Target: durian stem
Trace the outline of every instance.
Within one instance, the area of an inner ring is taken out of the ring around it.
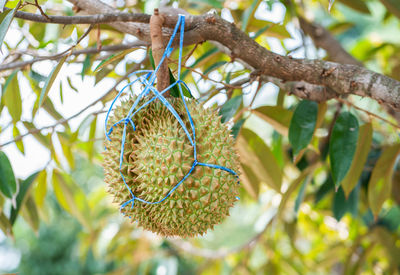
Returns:
[[[151,16],[150,21],[150,32],[152,44],[152,52],[155,64],[155,67],[157,67],[163,55],[165,45],[164,44],[162,34],[162,26],[165,20],[164,16],[159,13],[158,9],[154,9],[154,15]],[[161,92],[170,85],[169,76],[168,63],[166,58],[163,63],[160,67],[157,73],[157,90]],[[169,91],[163,94],[165,97],[169,97]]]

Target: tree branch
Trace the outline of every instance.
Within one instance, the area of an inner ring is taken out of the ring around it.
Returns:
[[[210,16],[205,18],[205,23],[198,26],[198,32],[207,40],[212,40],[217,41],[229,48],[233,56],[242,60],[257,70],[262,74],[275,77],[287,81],[304,81],[311,84],[322,85],[335,91],[339,94],[354,94],[375,99],[380,103],[387,103],[399,110],[400,108],[400,82],[393,79],[358,66],[324,61],[320,60],[295,59],[273,53],[264,48],[251,39],[243,32],[231,24],[215,16],[208,15]]]
[[[302,81],[291,81],[285,82],[277,78],[265,76],[261,76],[261,80],[265,82],[270,82],[276,85],[281,89],[285,91],[290,95],[294,95],[300,98],[315,101],[320,103],[331,99],[336,98],[339,96],[336,92],[328,87],[317,85],[312,84]]]
[[[71,55],[76,56],[82,54],[92,54],[102,52],[110,52],[119,51],[135,47],[148,46],[149,44],[143,41],[137,41],[127,44],[123,44],[108,46],[103,46],[100,50],[96,47],[88,48],[85,49],[72,51]],[[29,65],[45,60],[58,60],[62,58],[66,53],[62,54],[58,53],[58,54],[43,56],[39,56],[30,60],[26,61],[12,62],[0,65],[0,71],[9,70],[18,68],[22,68]]]
[[[303,31],[311,37],[315,45],[324,49],[328,54],[331,60],[341,63],[348,64],[363,66],[363,64],[357,60],[347,52],[331,33],[319,24],[309,22],[305,19],[299,16],[300,25]],[[384,109],[392,116],[396,119],[398,124],[400,125],[400,112],[395,110],[386,104],[383,104]]]
[[[20,11],[17,11],[15,15],[16,18],[42,23],[47,23],[67,25],[72,24],[96,24],[116,22],[120,21],[123,22],[132,22],[149,23],[150,15],[138,13],[110,13],[91,15],[69,16],[61,16],[47,15],[47,17],[41,14],[37,14]],[[5,11],[9,10],[8,8],[4,8]]]
[[[381,104],[385,103],[400,111],[400,82],[380,74],[371,71],[359,66],[318,60],[296,59],[271,52],[261,46],[234,25],[220,18],[214,14],[206,14],[199,16],[188,16],[186,24],[188,27],[185,33],[185,45],[198,43],[208,40],[219,42],[229,50],[232,57],[240,59],[262,74],[288,81],[304,81],[311,84],[324,86],[341,94],[354,94],[364,97],[370,97],[376,100]],[[114,22],[109,25],[123,32],[132,34],[144,41],[150,41],[149,24],[126,22]],[[98,0],[68,0],[88,13],[118,13],[111,7]],[[172,22],[176,22],[177,16],[166,14],[166,27]],[[163,28],[163,39],[168,40],[171,29]]]
[[[167,43],[171,35],[173,27],[174,27],[178,19],[178,14],[181,13],[187,14],[185,22],[185,38],[184,45],[190,45],[202,42],[204,42],[204,40],[198,32],[197,26],[204,20],[204,16],[193,16],[189,15],[184,11],[179,9],[165,8],[160,8],[160,12],[165,18],[163,33],[163,37],[164,43]],[[134,23],[130,22],[117,22],[108,24],[121,32],[128,33],[135,36],[142,41],[151,42],[150,35],[150,30],[148,24],[149,20],[145,22]],[[80,9],[90,14],[110,14],[119,13],[118,11],[103,2],[96,0],[68,0]],[[178,37],[174,42],[178,43]],[[151,15],[147,15],[149,19]]]

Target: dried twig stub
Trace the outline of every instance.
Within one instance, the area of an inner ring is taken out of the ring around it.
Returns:
[[[164,22],[164,16],[159,13],[158,9],[154,9],[154,15],[151,16],[150,21],[150,32],[152,44],[152,52],[155,64],[156,68],[160,62],[163,55],[165,46],[163,42],[162,33],[162,26]],[[166,88],[170,85],[169,79],[169,75],[167,59],[165,59],[159,69],[157,73],[157,88],[160,92]],[[169,90],[163,95],[167,97],[169,96]]]

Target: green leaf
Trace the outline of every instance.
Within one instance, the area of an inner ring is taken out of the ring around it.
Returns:
[[[37,128],[36,127],[33,123],[25,121],[23,121],[23,123],[26,129],[32,131],[36,131],[31,135],[45,147],[49,148],[51,145],[50,139],[49,135],[45,136],[40,133],[41,132],[36,132]]]
[[[38,232],[40,222],[37,207],[33,198],[31,194],[27,194],[25,201],[21,208],[21,214],[24,219],[31,227],[35,232]]]
[[[60,59],[58,63],[53,69],[47,78],[43,88],[40,94],[39,105],[37,106],[41,107],[41,106],[44,101],[45,97],[47,97],[51,87],[64,63],[68,56],[67,55]]]
[[[7,107],[12,119],[15,123],[19,121],[21,117],[22,111],[22,103],[19,86],[17,74],[16,70],[9,78],[5,84],[4,93],[2,97],[4,102],[4,105]]]
[[[37,178],[37,183],[34,189],[34,196],[36,204],[40,207],[42,207],[44,204],[45,197],[47,192],[47,174],[46,170],[42,170],[39,174]]]
[[[236,139],[243,125],[246,120],[242,118],[243,119],[238,120],[233,126],[231,130],[231,132],[232,136]]]
[[[307,186],[309,181],[307,177],[306,179],[301,186],[295,201],[294,210],[295,213],[297,214],[301,204],[303,202],[305,194],[306,186]]]
[[[277,131],[273,131],[272,137],[271,148],[272,152],[274,155],[280,167],[283,168],[285,163],[285,156],[286,152],[284,150],[283,143],[282,145],[283,141],[282,135],[280,135]]]
[[[12,168],[11,164],[6,154],[2,151],[0,151],[0,190],[6,197],[11,198],[16,191],[16,182],[14,174]]]
[[[170,95],[174,97],[180,97],[180,93],[178,85],[180,85],[182,92],[184,96],[189,98],[193,98],[192,94],[190,92],[185,86],[181,84],[178,84],[174,86],[170,89]],[[168,68],[169,72],[170,80],[170,84],[171,84],[177,81],[176,80],[170,69],[171,68]]]
[[[89,55],[86,55],[85,59],[82,66],[81,77],[83,81],[85,75],[90,68],[91,64],[91,55],[87,54]]]
[[[362,13],[369,14],[370,14],[370,12],[366,3],[362,0],[337,0],[339,1],[345,5],[353,9]]]
[[[32,79],[37,83],[43,82],[46,81],[47,77],[43,75],[38,73],[31,69],[28,74],[31,79]]]
[[[18,70],[14,70],[6,80],[4,85],[2,87],[2,93],[4,96],[4,92],[8,89],[7,88],[10,84],[13,79],[17,74],[18,72]]]
[[[268,25],[267,23],[267,25],[258,30],[257,32],[252,35],[249,36],[254,40],[257,38],[271,27],[271,25]]]
[[[10,222],[12,226],[16,220],[19,211],[21,207],[24,203],[26,197],[30,189],[32,184],[36,178],[39,173],[35,172],[26,179],[19,184],[19,190],[18,194],[16,198],[16,208],[12,207],[11,209],[10,216]]]
[[[174,85],[170,90],[170,95],[174,97],[180,97],[180,93],[178,85]],[[178,84],[180,85],[184,96],[189,98],[193,98],[193,97],[189,90],[183,85]],[[154,70],[155,68],[154,58],[153,57],[151,47],[149,50],[149,56],[150,62],[153,68]],[[167,69],[169,70],[170,84],[171,84],[177,81],[176,80],[173,74],[170,69],[170,68]],[[184,78],[181,74],[181,78],[183,79]]]
[[[59,88],[59,93],[61,104],[63,104],[63,86],[62,81],[60,81]]]
[[[94,153],[94,149],[95,141],[94,143],[96,130],[97,121],[97,117],[96,115],[90,125],[89,132],[88,142],[88,146],[87,150],[89,159],[90,161],[93,157]]]
[[[107,65],[123,58],[128,54],[133,51],[137,49],[138,48],[132,48],[123,51],[117,54],[114,54],[103,60],[97,65],[93,72],[96,72],[107,66]]]
[[[237,145],[239,153],[241,157],[241,162],[249,165],[256,175],[260,182],[263,182],[280,193],[280,189],[282,180],[282,172],[273,154],[269,148],[259,136],[251,130],[244,128],[241,132],[237,139]]]
[[[249,23],[248,28],[247,28],[249,32],[255,32],[255,34],[252,38],[254,39],[264,33],[268,37],[274,37],[280,39],[292,38],[290,34],[286,29],[285,25],[275,24],[270,24],[272,23],[266,21],[253,18]]]
[[[204,70],[203,74],[206,75],[212,71],[226,64],[228,62],[226,61],[219,61],[217,62],[216,62]]]
[[[260,2],[260,0],[253,0],[251,6],[248,8],[243,12],[241,20],[242,22],[241,30],[244,31],[246,31],[248,24],[250,18],[253,17],[257,7]]]
[[[88,229],[90,229],[90,222],[89,207],[85,195],[78,185],[75,184],[71,178],[64,174],[62,174],[56,170],[54,170],[52,180],[54,191],[56,197],[61,206],[68,212],[74,216],[82,225]]]
[[[195,67],[203,61],[212,55],[219,52],[218,48],[214,47],[212,47],[206,52],[196,59],[196,61],[189,67],[193,68]],[[190,70],[187,70],[182,73],[181,77],[182,81],[190,72]],[[154,64],[153,66],[154,69]],[[152,60],[151,58],[150,60]],[[152,62],[154,63],[154,61]]]
[[[293,193],[299,187],[301,183],[307,179],[308,175],[312,174],[315,170],[315,169],[321,164],[318,163],[311,165],[304,169],[301,173],[296,179],[292,180],[288,188],[284,194],[283,195],[279,206],[278,213],[280,216],[284,211],[286,204]]]
[[[388,146],[384,149],[375,165],[370,178],[368,186],[368,202],[373,214],[377,218],[380,212],[384,202],[390,197],[391,193],[393,172],[397,157],[400,152],[400,144],[396,144],[394,145]]]
[[[385,227],[394,232],[400,227],[400,205],[399,207],[398,205],[393,207],[381,218],[380,219],[380,224],[383,224]]]
[[[61,132],[57,132],[57,133],[62,149],[64,155],[67,160],[70,167],[72,170],[75,166],[75,161],[74,156],[72,152],[73,139],[72,136],[65,134],[67,133]]]
[[[400,18],[400,4],[398,0],[379,0],[383,3],[387,10],[399,18]]]
[[[345,194],[341,186],[335,193],[332,206],[332,210],[335,218],[339,222],[346,212],[350,212],[353,216],[356,216],[358,212],[358,203],[359,199],[360,185],[357,185],[357,187],[353,189],[351,193],[349,195],[346,199]]]
[[[151,65],[153,69],[154,71],[155,69],[155,63],[154,58],[153,56],[151,46],[149,49],[149,58]]]
[[[221,1],[217,0],[200,0],[198,1],[192,1],[198,3],[200,3],[198,2],[204,3],[212,7],[217,9],[221,9],[223,8],[222,3]]]
[[[103,79],[109,75],[112,75],[113,69],[114,68],[110,68],[106,67],[107,68],[104,68],[95,74],[95,85]],[[114,66],[114,63],[113,64]]]
[[[364,168],[364,165],[367,159],[370,148],[371,147],[373,130],[371,125],[372,124],[368,123],[361,126],[357,142],[357,145],[353,160],[349,170],[347,174],[341,183],[340,183],[343,188],[346,197],[348,197],[350,193],[357,184]]]
[[[220,109],[219,113],[221,116],[221,122],[224,123],[230,120],[236,112],[242,103],[243,97],[242,95],[239,95],[228,100]]]
[[[19,151],[23,154],[24,154],[24,147],[22,139],[15,142],[15,143]],[[13,130],[13,136],[14,138],[20,136],[20,134],[19,130],[14,123]]]
[[[318,189],[315,195],[314,203],[316,204],[320,201],[330,192],[334,189],[334,184],[331,175],[328,175],[328,176],[324,182]]]
[[[328,106],[326,103],[327,102],[323,102],[319,104],[318,105],[318,112],[316,122],[316,129],[320,128],[322,125],[324,121],[326,112],[327,112]]]
[[[233,72],[229,71],[226,76],[225,81],[227,84],[230,84],[232,73]]]
[[[45,98],[43,104],[42,103],[42,108],[51,116],[56,120],[59,121],[65,118],[55,109],[54,105],[49,97]],[[62,124],[67,128],[69,128],[69,126],[67,122],[66,122]]]
[[[331,165],[332,178],[333,178],[336,188],[338,188],[340,183],[344,178],[348,172],[352,163],[354,155],[356,150],[358,135],[359,128],[357,118],[349,112],[342,112],[338,117],[333,128],[330,140],[329,147],[329,153]]]
[[[2,230],[4,234],[8,236],[12,236],[13,235],[12,231],[12,227],[10,222],[6,215],[1,211],[0,212],[0,229]]]
[[[6,4],[5,7],[10,8],[8,9],[12,9],[14,8],[21,3],[20,2],[19,0],[5,0]]]
[[[20,2],[18,2],[17,6],[13,9],[11,10],[7,10],[4,12],[0,14],[0,22],[1,20],[0,27],[0,50],[3,43],[3,41],[11,23],[14,16],[20,5]]]
[[[315,102],[306,100],[302,100],[298,105],[295,110],[290,124],[289,131],[289,141],[291,144],[295,155],[296,155],[309,144],[313,136],[315,129],[317,119],[318,109],[318,104]]]
[[[293,114],[292,112],[280,106],[262,106],[264,107],[260,107],[253,110],[253,113],[268,123],[279,133],[284,136],[288,136],[288,131],[289,127]]]
[[[371,233],[375,235],[374,240],[377,240],[385,249],[386,253],[385,253],[389,263],[390,263],[394,266],[390,270],[396,270],[400,264],[400,251],[397,245],[398,243],[398,235],[394,234],[392,234],[384,228],[382,227],[375,227],[372,231]]]
[[[331,25],[327,28],[329,31],[335,35],[338,35],[347,31],[350,29],[355,27],[355,23],[351,22],[337,22]]]
[[[67,77],[67,82],[71,89],[75,91],[77,93],[79,93],[78,89],[73,85],[70,77],[68,75]]]
[[[251,167],[242,163],[241,166],[241,182],[248,193],[255,199],[257,199],[259,194],[259,186],[260,180],[259,180],[254,172]]]

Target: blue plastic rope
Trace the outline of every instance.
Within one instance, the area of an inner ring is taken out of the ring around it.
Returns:
[[[160,62],[154,70],[139,70],[129,75],[128,77],[136,76],[136,79],[124,86],[112,102],[105,119],[105,134],[107,139],[111,141],[110,136],[115,126],[120,124],[124,124],[119,165],[119,169],[122,179],[132,198],[121,205],[120,211],[130,203],[132,208],[136,200],[143,203],[150,204],[159,204],[168,198],[190,175],[197,166],[204,166],[225,171],[234,175],[238,180],[238,174],[234,171],[226,167],[218,165],[198,162],[197,157],[196,142],[195,127],[190,112],[188,108],[183,94],[182,85],[189,91],[189,87],[180,79],[181,75],[181,70],[182,52],[184,36],[185,16],[179,14],[179,18],[169,41]],[[125,143],[126,137],[127,125],[130,124],[135,132],[136,127],[132,119],[137,113],[158,98],[179,122],[193,147],[194,151],[194,161],[189,171],[162,199],[156,202],[150,202],[135,196],[130,188],[127,184],[124,176],[122,173],[122,167]],[[171,45],[180,27],[179,48],[178,73],[178,79],[164,90],[160,92],[153,86],[156,79],[156,74],[164,60],[169,57],[173,50]],[[139,94],[129,111],[127,116],[113,124],[107,131],[107,123],[111,112],[115,103],[122,94],[129,86],[133,85],[137,80],[145,86],[144,90]],[[189,132],[181,118],[174,108],[163,95],[166,92],[177,85],[190,123],[192,134],[191,136]],[[138,108],[139,103],[150,91],[154,96]],[[144,74],[139,76],[139,74]]]

